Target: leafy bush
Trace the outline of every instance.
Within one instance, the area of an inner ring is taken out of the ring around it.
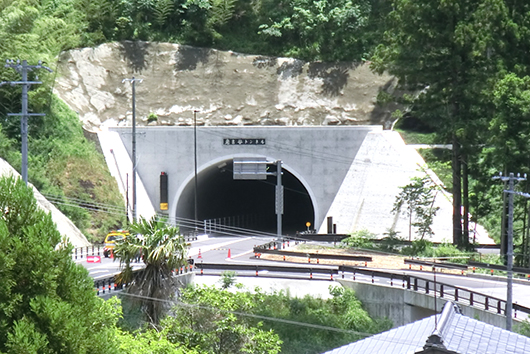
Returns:
[[[433,243],[427,240],[416,240],[411,242],[410,246],[403,247],[401,253],[408,256],[429,257],[433,257],[434,255]]]
[[[227,289],[234,285],[236,278],[236,272],[234,271],[225,271],[223,272],[222,272],[220,281],[222,289]]]
[[[375,239],[376,235],[367,230],[360,230],[353,233],[347,238],[343,239],[341,242],[341,246],[347,248],[373,249],[374,247],[373,240]]]

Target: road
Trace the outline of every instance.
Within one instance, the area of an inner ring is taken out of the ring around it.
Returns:
[[[273,238],[249,237],[225,237],[203,238],[191,242],[189,256],[197,262],[214,263],[229,263],[256,264],[270,263],[272,262],[255,258],[252,250],[254,246],[269,242]],[[471,276],[452,275],[440,273],[436,273],[437,282],[468,289],[486,295],[506,300],[506,281],[495,279],[475,278]],[[91,277],[96,280],[106,278],[119,272],[119,262],[101,257],[101,263],[86,263],[86,256],[82,259],[77,259],[76,262],[86,267]],[[513,286],[513,302],[530,308],[530,280],[528,285],[516,283]],[[264,278],[255,278],[255,272],[239,273],[240,282],[248,283],[247,287],[253,284],[264,284],[265,276],[270,277],[265,271],[261,271],[258,275]],[[393,272],[411,274],[431,280],[435,277],[432,272],[425,271],[393,270]],[[284,282],[294,284],[294,280],[279,281],[278,277],[293,277],[292,273],[279,274],[275,273],[273,283],[280,284]],[[312,280],[324,280],[325,288],[331,284],[329,275],[319,275],[315,274]],[[356,275],[356,281],[362,281],[371,282],[371,276]],[[390,280],[376,278],[373,283],[380,284],[387,284]],[[220,271],[207,271],[211,275],[220,274]],[[283,262],[275,262],[281,265],[288,265]],[[133,264],[134,267],[139,267],[143,264]],[[204,280],[205,283],[212,283],[212,280]],[[204,282],[197,276],[197,282]],[[304,264],[297,264],[297,266],[304,266]],[[351,273],[345,277],[352,277]]]

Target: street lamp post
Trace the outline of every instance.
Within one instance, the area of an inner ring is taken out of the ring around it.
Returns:
[[[134,76],[130,79],[126,79],[122,80],[122,83],[131,82],[132,86],[132,221],[136,223],[137,217],[137,210],[136,187],[136,167],[137,169],[136,160],[136,132],[135,93],[135,86],[136,82],[140,83],[144,80],[140,79],[136,79]]]

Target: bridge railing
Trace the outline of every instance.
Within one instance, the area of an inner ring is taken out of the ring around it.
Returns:
[[[352,273],[352,279],[357,281],[357,275],[369,275],[373,284],[377,278],[385,278],[389,280],[390,286],[399,286],[406,289],[449,300],[486,311],[495,313],[505,315],[506,311],[506,301],[486,294],[421,277],[413,275],[348,266],[339,266],[339,272],[342,272],[342,278],[345,278],[345,272]],[[530,315],[530,308],[517,304],[513,304],[513,316],[517,319],[517,311]]]
[[[205,275],[204,270],[219,270],[246,271],[255,272],[256,277],[261,276],[260,271],[267,271],[267,276],[274,272],[284,273],[305,274],[305,279],[314,279],[312,274],[329,274],[329,280],[334,280],[334,275],[340,274],[344,280],[350,274],[353,281],[360,281],[359,275],[367,276],[371,283],[379,282],[378,279],[387,279],[390,286],[395,287],[400,287],[404,289],[453,301],[465,305],[489,312],[505,315],[506,307],[506,301],[502,299],[475,291],[428,279],[417,276],[401,273],[348,266],[329,266],[325,267],[319,266],[284,266],[260,264],[261,265],[201,263],[196,263],[195,268],[200,270],[200,274]],[[513,315],[516,319],[519,313],[523,313],[530,316],[530,308],[517,304],[513,304]]]

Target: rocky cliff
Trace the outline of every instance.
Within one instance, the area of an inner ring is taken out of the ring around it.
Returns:
[[[390,127],[390,108],[384,109],[375,104],[379,90],[392,91],[396,80],[387,75],[376,75],[371,72],[367,63],[335,63],[305,62],[294,59],[256,56],[164,43],[134,42],[106,43],[95,48],[86,48],[62,53],[59,62],[59,78],[54,91],[73,109],[78,112],[86,130],[94,132],[101,126],[130,125],[132,114],[132,91],[131,84],[122,80],[133,77],[144,80],[136,83],[135,92],[137,125],[191,125],[195,114],[199,125],[325,125],[380,124]]]

